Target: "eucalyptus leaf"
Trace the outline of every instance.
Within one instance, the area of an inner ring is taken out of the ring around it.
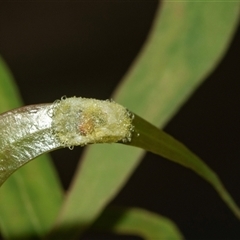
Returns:
[[[12,173],[33,159],[44,153],[65,147],[71,148],[75,146],[84,146],[91,143],[111,143],[121,141],[125,142],[130,141],[131,134],[133,130],[132,121],[133,115],[127,109],[113,101],[105,100],[107,101],[92,99],[71,97],[58,100],[51,104],[36,104],[15,109],[4,113],[0,115],[0,186],[3,184]]]
[[[150,35],[142,51],[120,85],[117,89],[113,98],[118,102],[155,125],[163,127],[172,116],[178,111],[180,107],[214,68],[226,51],[238,22],[239,10],[239,2],[217,2],[207,1],[203,2],[183,1],[162,1],[162,9],[158,11]],[[95,220],[104,208],[119,191],[126,182],[131,174],[139,163],[145,151],[115,144],[113,145],[100,145],[92,146],[85,152],[84,157],[77,170],[75,177],[61,211],[54,230],[56,234],[50,235],[56,238],[60,237],[57,233],[63,226],[69,226],[69,237],[78,235]]]

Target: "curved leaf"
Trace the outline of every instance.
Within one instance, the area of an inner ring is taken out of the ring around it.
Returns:
[[[238,20],[239,2],[195,2],[191,1],[171,2],[167,1],[162,3],[162,12],[158,11],[152,30],[147,42],[139,56],[115,94],[114,99],[156,125],[163,127],[204,79],[214,68],[225,52],[232,36]],[[75,178],[63,207],[55,228],[56,231],[64,226],[75,226],[73,235],[75,236],[79,233],[88,225],[92,223],[106,205],[118,192],[138,164],[144,152],[138,149],[132,149],[119,145],[99,145],[90,147],[85,154],[84,159],[77,170]]]
[[[71,97],[56,101],[52,104],[39,104],[22,107],[0,114],[0,186],[15,171],[33,159],[43,154],[63,147],[84,146],[91,143],[110,143],[117,142],[121,140],[124,142],[129,141],[133,128],[132,123],[132,115],[127,109],[113,101],[105,101],[93,99]]]

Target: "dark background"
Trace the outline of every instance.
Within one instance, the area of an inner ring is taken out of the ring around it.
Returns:
[[[157,7],[157,1],[107,1],[43,2],[0,2],[0,53],[11,68],[24,100],[25,104],[52,102],[64,95],[90,97],[102,99],[109,98],[116,85],[121,79],[136,56],[147,36]],[[240,87],[239,52],[240,31],[238,30],[224,58],[218,66],[173,119],[169,123],[165,130],[187,145],[191,149],[200,156],[217,172],[227,188],[240,206],[240,195],[239,191],[240,179],[239,174],[240,164],[239,160],[240,150],[240,108],[239,93]],[[180,166],[152,154],[148,153],[125,187],[112,202],[113,204],[142,207],[168,217],[175,221],[187,239],[240,239],[240,224],[215,192],[212,187],[194,173]],[[62,180],[63,185],[66,189],[70,182],[82,148],[76,148],[72,151],[65,149],[51,153]],[[92,239],[97,239],[101,236],[91,236]]]

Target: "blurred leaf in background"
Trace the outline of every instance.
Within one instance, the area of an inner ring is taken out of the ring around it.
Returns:
[[[51,227],[61,206],[63,196],[60,183],[54,168],[48,156],[44,155],[15,172],[1,187],[0,192],[0,231],[3,236],[7,238],[24,238],[24,239],[36,237],[45,234]],[[3,112],[17,107],[23,105],[16,86],[13,77],[4,61],[0,57],[0,111]]]

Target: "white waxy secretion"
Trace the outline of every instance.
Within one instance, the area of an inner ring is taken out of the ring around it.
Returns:
[[[111,143],[121,141],[126,142],[131,140],[131,134],[133,130],[132,122],[133,116],[127,109],[113,101],[105,100],[105,101],[93,99],[71,97],[63,99],[53,104],[52,115],[52,128],[54,136],[64,147],[68,147],[80,145],[82,146],[91,143]]]

